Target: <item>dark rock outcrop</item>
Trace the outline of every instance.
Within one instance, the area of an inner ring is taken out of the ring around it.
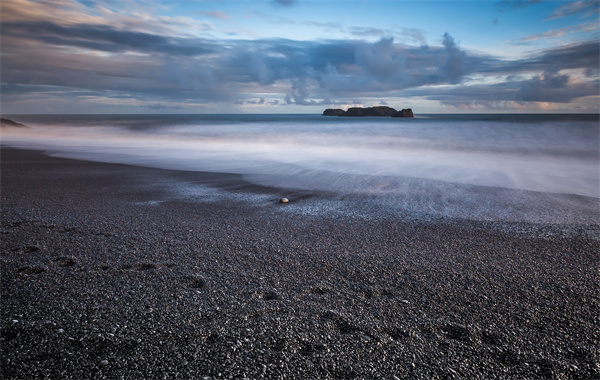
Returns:
[[[414,117],[414,115],[412,109],[408,108],[410,109],[403,109],[392,115],[390,116],[393,117]]]
[[[351,107],[345,112],[338,116],[390,116],[399,112],[393,108],[385,106],[378,106],[376,107],[368,107],[364,108],[360,107]]]
[[[341,109],[327,109],[323,112],[322,116],[339,116],[345,113],[345,111]]]
[[[3,127],[27,127],[26,125],[19,123],[9,119],[4,118],[0,118],[0,125]]]
[[[352,107],[345,111],[341,109],[327,109],[323,112],[322,116],[335,116],[358,117],[368,116],[387,117],[405,117],[410,118],[414,117],[413,111],[410,108],[399,111],[393,108],[385,106],[377,106],[375,107]]]

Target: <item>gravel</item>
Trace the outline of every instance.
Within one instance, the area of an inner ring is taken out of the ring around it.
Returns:
[[[296,208],[329,201],[330,194],[309,194],[250,186],[235,175],[179,172],[52,158],[35,152],[2,148],[1,281],[0,343],[2,379],[396,379],[600,379],[598,304],[599,242],[584,235],[539,237],[504,232],[474,221],[448,222],[416,222],[389,215],[378,218],[312,212],[304,214],[278,202],[284,194]],[[210,187],[235,196],[203,201],[173,196],[165,184]]]

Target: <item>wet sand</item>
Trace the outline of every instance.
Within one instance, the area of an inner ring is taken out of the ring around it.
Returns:
[[[599,241],[580,236],[538,238],[523,234],[509,234],[479,222],[415,222],[382,212],[380,217],[309,212],[315,204],[361,200],[251,186],[236,175],[182,172],[54,158],[39,153],[2,147],[1,170],[1,374],[3,379],[173,378],[190,379],[452,379],[600,379],[598,300]],[[289,205],[277,202],[283,195],[291,199]]]

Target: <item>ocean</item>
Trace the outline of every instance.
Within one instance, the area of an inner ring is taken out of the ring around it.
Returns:
[[[434,218],[451,218],[501,222],[521,222],[576,226],[598,226],[600,206],[600,132],[599,115],[503,114],[456,115],[450,114],[417,115],[414,119],[329,117],[302,115],[4,115],[32,128],[2,128],[1,145],[42,150],[54,156],[180,170],[237,173],[250,183],[279,188],[335,194],[338,200],[361,199],[382,210]]]

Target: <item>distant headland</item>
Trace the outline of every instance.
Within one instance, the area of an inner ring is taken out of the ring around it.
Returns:
[[[26,125],[19,123],[9,119],[4,118],[0,118],[0,126],[3,127],[27,127]]]
[[[346,116],[350,117],[355,116],[361,117],[362,116],[393,117],[414,117],[413,111],[410,108],[399,111],[393,108],[385,106],[377,106],[375,107],[352,107],[345,111],[341,109],[327,109],[323,112],[322,116]]]

